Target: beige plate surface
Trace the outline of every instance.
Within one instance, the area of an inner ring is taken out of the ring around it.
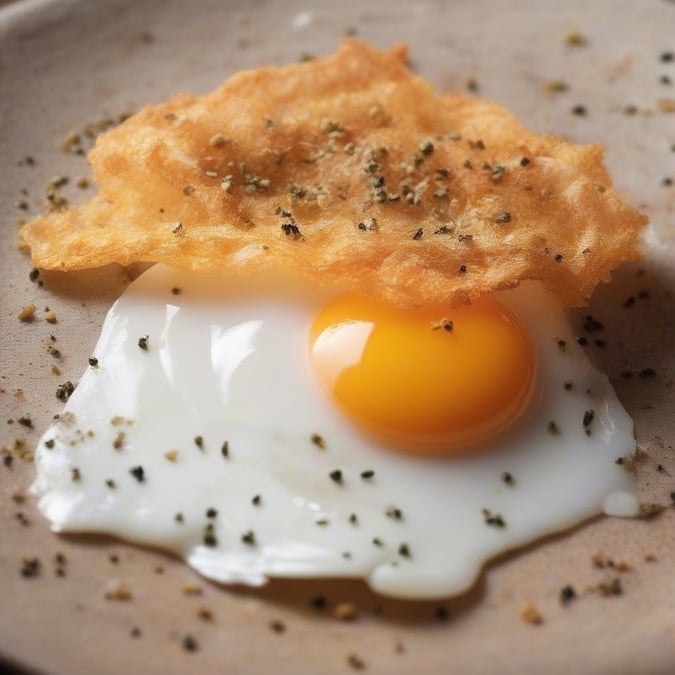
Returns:
[[[674,302],[675,200],[675,120],[675,62],[661,54],[675,51],[675,4],[662,0],[581,2],[393,0],[379,3],[296,0],[275,4],[264,0],[22,1],[0,8],[1,299],[0,442],[3,452],[30,451],[60,405],[54,395],[57,384],[80,377],[106,311],[128,278],[119,268],[73,275],[42,274],[43,287],[29,280],[30,262],[15,247],[16,219],[41,210],[48,180],[57,173],[72,178],[63,193],[81,200],[91,191],[73,185],[88,170],[85,161],[58,148],[66,132],[178,91],[204,92],[238,69],[334,51],[341,36],[350,31],[383,47],[402,40],[409,42],[415,67],[443,89],[477,84],[480,94],[500,101],[536,130],[558,132],[580,142],[599,141],[607,145],[607,162],[621,190],[653,220],[653,235],[646,260],[617,272],[613,284],[598,290],[589,311],[605,323],[606,348],[589,347],[595,360],[610,374],[620,397],[635,420],[637,438],[647,455],[637,468],[640,500],[668,505],[675,486]],[[222,588],[201,580],[178,560],[101,537],[59,537],[51,533],[26,492],[34,476],[33,464],[16,456],[11,466],[0,465],[0,656],[33,671],[49,673],[344,673],[363,665],[369,673],[675,673],[675,512],[671,507],[652,520],[595,519],[583,526],[491,562],[475,588],[464,596],[439,603],[400,603],[374,597],[358,582],[277,581],[260,590]],[[125,583],[134,595],[129,601],[105,600],[105,588],[114,578]],[[519,617],[525,601],[534,603],[545,619],[541,626],[529,625]],[[340,601],[352,601],[359,610],[355,622],[339,621],[333,611]],[[591,588],[618,578],[623,594],[607,596]],[[35,321],[21,324],[16,315],[29,302],[38,306]],[[23,560],[35,558],[41,563],[38,576],[22,577]],[[561,606],[558,592],[568,583],[577,590],[577,599]],[[614,561],[614,566],[594,567],[590,557],[599,552]],[[567,45],[564,40],[573,30],[586,38],[586,45]],[[57,324],[44,321],[46,305],[57,312]],[[553,79],[567,83],[566,91],[550,91]],[[325,597],[325,609],[311,607],[315,596]],[[185,635],[193,636],[196,651],[185,650]],[[637,377],[645,367],[655,370],[654,378]],[[571,114],[576,105],[585,105],[586,115]],[[32,418],[33,430],[18,422],[25,416]],[[285,632],[271,630],[273,621],[283,622]]]

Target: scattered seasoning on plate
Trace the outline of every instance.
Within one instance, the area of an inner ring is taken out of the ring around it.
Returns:
[[[255,533],[251,530],[246,531],[241,537],[241,541],[246,544],[251,546],[255,546],[256,542]]]
[[[146,335],[139,337],[138,342],[138,344],[137,342],[139,348],[146,351],[148,350],[149,337],[150,336]]]
[[[140,466],[132,467],[129,472],[139,483],[143,483],[145,480],[145,471],[143,467],[139,465]]]
[[[623,595],[623,586],[620,578],[616,577],[612,579],[600,582],[596,587],[590,590],[597,590],[601,596],[605,597],[618,596]]]
[[[338,484],[342,484],[343,482],[343,475],[341,470],[337,469],[330,472],[329,476],[332,481]]]
[[[205,607],[199,607],[196,612],[197,617],[203,621],[210,622],[214,620],[214,616],[212,611]]]
[[[286,629],[286,625],[282,621],[278,620],[272,620],[269,625],[271,630],[277,634],[281,634],[285,633]]]
[[[127,585],[117,580],[111,580],[106,586],[104,596],[106,600],[115,601],[130,601],[133,597],[131,590]]]
[[[23,558],[21,562],[20,571],[21,576],[25,578],[33,578],[39,576],[41,572],[41,561],[36,557],[32,557],[30,558]]]
[[[313,444],[320,449],[325,449],[326,445],[325,440],[319,433],[313,433],[310,435],[310,439]]]
[[[515,480],[513,476],[510,472],[506,471],[504,471],[501,475],[501,480],[507,485],[512,486],[515,484]]]
[[[343,621],[354,621],[358,616],[358,611],[356,606],[354,603],[345,601],[346,602],[341,602],[336,605],[333,610],[333,616],[337,619]]]
[[[65,383],[58,385],[56,392],[56,396],[60,401],[65,402],[70,398],[75,389],[75,385],[70,381],[66,381]]]
[[[528,601],[522,605],[520,612],[521,618],[527,623],[534,625],[541,625],[543,622],[543,616],[539,611],[534,604]]]
[[[198,643],[194,637],[190,634],[185,634],[182,639],[181,642],[183,649],[187,652],[192,653],[197,651],[199,647]]]
[[[484,521],[487,525],[498,528],[506,528],[506,522],[501,514],[493,514],[488,508],[484,508],[481,510],[484,518]]]
[[[559,595],[560,603],[564,606],[568,605],[571,602],[577,597],[575,589],[570,585],[565,585],[560,591]]]
[[[362,671],[366,669],[366,664],[364,660],[358,655],[352,653],[347,656],[347,662],[350,667],[354,670]]]

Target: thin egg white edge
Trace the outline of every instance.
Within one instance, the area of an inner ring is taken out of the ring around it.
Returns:
[[[484,562],[497,554],[574,525],[604,510],[615,515],[635,516],[638,506],[630,476],[615,460],[635,451],[632,423],[605,376],[592,367],[555,298],[534,281],[498,294],[521,318],[530,331],[537,356],[537,387],[530,404],[514,425],[486,444],[495,450],[458,458],[420,459],[376,447],[336,411],[311,378],[307,357],[309,328],[316,312],[331,294],[275,275],[227,278],[177,271],[157,264],[134,281],[110,309],[94,352],[99,365],[87,369],[58,419],[41,438],[36,453],[37,477],[31,490],[39,496],[39,507],[56,532],[101,532],[175,553],[205,576],[223,583],[264,584],[268,577],[363,577],[376,592],[400,598],[429,599],[455,595],[472,586]],[[486,524],[483,509],[502,516],[507,526],[501,528]],[[581,424],[585,412],[595,411],[589,437]],[[217,546],[205,544],[210,522]],[[321,450],[310,438],[319,433],[327,446]],[[129,472],[142,465],[143,483]],[[139,349],[138,339],[148,335],[148,350]],[[512,486],[501,480],[505,470],[515,478]],[[329,478],[334,470],[342,471],[341,484]],[[548,421],[557,423],[559,434],[550,434]],[[366,469],[376,472],[370,481],[360,477]],[[164,454],[177,449],[175,463]],[[566,340],[566,351],[558,350],[558,340]],[[399,509],[402,518],[391,517],[392,509]],[[227,440],[228,458],[221,450]]]

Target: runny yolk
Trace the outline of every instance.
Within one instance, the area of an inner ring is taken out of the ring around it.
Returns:
[[[458,308],[438,305],[410,310],[400,309],[349,293],[331,300],[316,316],[310,332],[310,364],[320,382],[341,409],[361,428],[388,441],[397,449],[416,454],[442,455],[462,452],[509,426],[522,412],[531,394],[535,373],[535,357],[531,338],[520,320],[503,302],[488,296]]]

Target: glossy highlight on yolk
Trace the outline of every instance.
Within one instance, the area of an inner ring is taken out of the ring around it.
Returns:
[[[396,449],[413,453],[435,455],[460,453],[510,425],[524,409],[531,395],[535,374],[535,356],[531,339],[523,323],[504,303],[493,297],[481,298],[471,304],[454,308],[440,304],[411,310],[385,305],[351,292],[332,299],[316,316],[310,331],[310,364],[320,383],[342,410],[360,427],[391,442]]]

